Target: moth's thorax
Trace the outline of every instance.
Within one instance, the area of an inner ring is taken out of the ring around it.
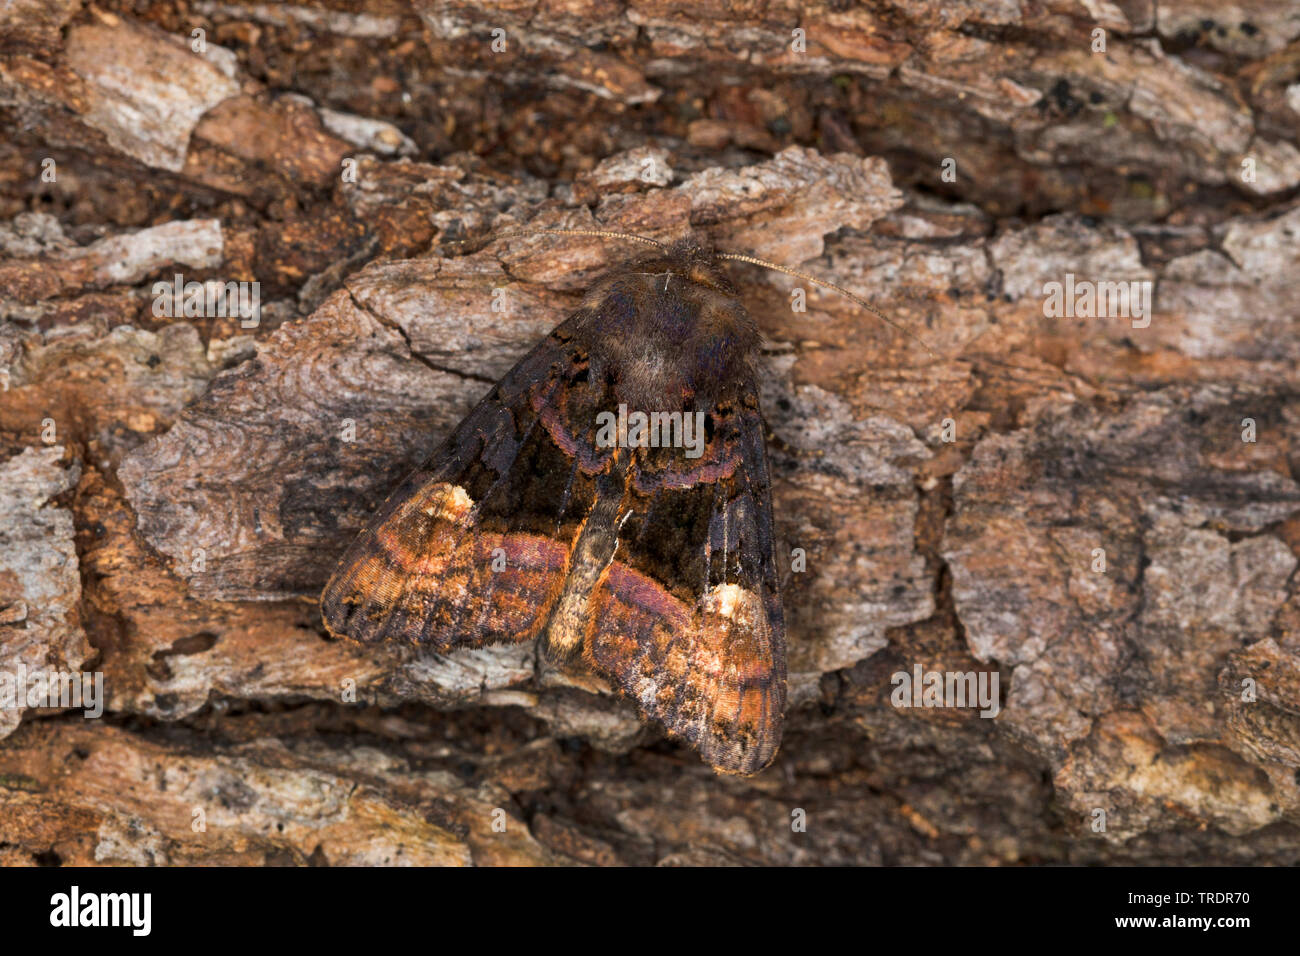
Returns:
[[[724,394],[734,394],[752,379],[761,335],[711,250],[685,241],[671,245],[665,254],[646,259],[608,276],[591,289],[583,305],[592,329],[606,344],[606,360],[621,398],[640,410],[657,410],[666,396],[712,400]]]

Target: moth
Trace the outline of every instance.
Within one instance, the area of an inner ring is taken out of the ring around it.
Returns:
[[[330,634],[365,643],[402,642],[439,651],[537,639],[539,651],[557,668],[585,667],[635,703],[641,715],[692,746],[718,772],[748,775],[768,767],[779,748],[786,697],[786,636],[774,548],[770,480],[757,384],[760,333],[721,266],[725,258],[768,264],[744,255],[719,253],[689,238],[666,245],[645,237],[621,236],[657,247],[652,254],[592,285],[579,307],[500,380],[425,463],[403,481],[350,546],[321,596],[323,621]],[[622,235],[590,230],[537,230],[607,236]]]

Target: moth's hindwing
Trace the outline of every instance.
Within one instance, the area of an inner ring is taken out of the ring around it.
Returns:
[[[607,301],[566,321],[519,363],[466,418],[438,451],[400,486],[350,547],[321,597],[323,617],[329,632],[363,642],[400,641],[441,650],[539,638],[548,657],[564,667],[580,660],[627,694],[645,716],[691,744],[720,772],[753,773],[769,764],[779,744],[786,682],[784,628],[773,554],[771,506],[761,418],[752,381],[696,410],[708,418],[707,440],[699,458],[685,457],[682,448],[597,447],[597,413],[618,407],[617,377],[602,361],[596,334],[604,310],[628,310],[628,301]]]

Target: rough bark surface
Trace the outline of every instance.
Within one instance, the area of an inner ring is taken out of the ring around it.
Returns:
[[[808,864],[1269,863],[1300,862],[1300,4],[1174,0],[833,3],[535,0],[491,6],[436,0],[298,3],[14,1],[0,9],[0,668],[103,673],[105,714],[21,703],[0,709],[0,863]],[[371,510],[525,351],[575,306],[588,282],[634,255],[637,247],[586,236],[490,236],[525,224],[703,238],[820,276],[867,297],[936,354],[846,299],[794,277],[737,264],[733,272],[767,340],[764,391],[780,552],[807,555],[786,581],[791,687],[787,737],[774,766],[754,779],[722,778],[638,720],[632,706],[539,672],[531,645],[431,656],[327,641],[314,602],[336,559]],[[1150,322],[1047,314],[1045,283],[1150,282]],[[998,675],[1001,709],[896,706],[894,676],[918,670]],[[260,282],[258,325],[234,315],[158,315],[155,283]]]

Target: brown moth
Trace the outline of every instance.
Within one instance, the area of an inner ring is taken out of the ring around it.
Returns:
[[[594,284],[579,308],[500,380],[433,455],[401,484],[349,548],[321,597],[324,624],[332,634],[362,642],[399,641],[440,651],[538,639],[541,652],[560,667],[586,667],[634,701],[643,716],[690,744],[717,771],[750,775],[770,765],[780,744],[786,695],[785,629],[774,552],[769,476],[756,378],[760,334],[721,267],[723,258],[759,262],[747,256],[715,253],[691,239],[669,244],[628,236],[660,248],[649,257]]]

